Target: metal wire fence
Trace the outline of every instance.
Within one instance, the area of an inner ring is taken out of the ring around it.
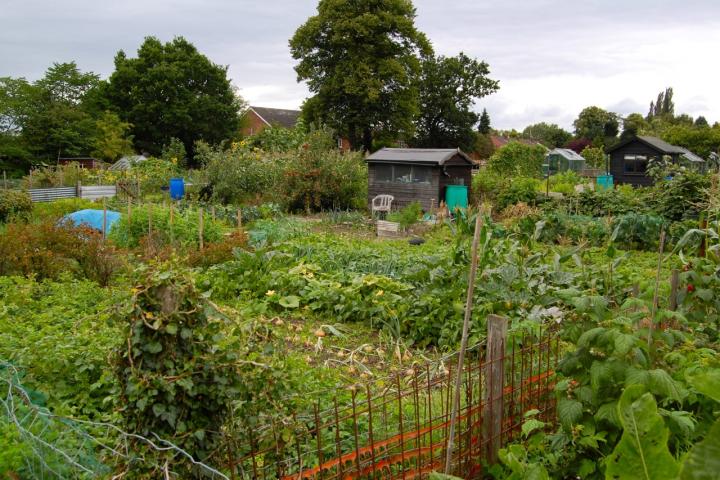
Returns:
[[[455,433],[451,473],[466,478],[480,478],[485,464],[494,461],[498,449],[519,436],[526,412],[535,410],[535,417],[550,426],[555,423],[554,372],[558,358],[558,336],[548,329],[537,336],[524,335],[511,337],[503,349],[505,355],[488,359],[486,343],[479,344],[471,348],[462,367],[457,364],[457,355],[452,356],[447,363],[426,364],[372,383],[349,385],[351,402],[341,404],[336,395],[328,402],[316,403],[310,412],[297,413],[288,421],[261,428],[247,428],[247,438],[233,446],[228,463],[231,478],[276,479],[327,479],[396,478],[409,479],[426,476],[430,472],[443,470],[448,439],[454,381],[459,367],[462,373],[462,392]]]

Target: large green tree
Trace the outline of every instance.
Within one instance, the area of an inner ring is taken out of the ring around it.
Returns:
[[[429,148],[460,148],[466,151],[472,151],[475,145],[476,137],[475,125],[481,117],[471,109],[475,100],[498,90],[498,82],[489,78],[489,69],[487,63],[470,58],[461,52],[457,57],[447,57],[430,55],[423,59],[419,82],[420,114],[416,121],[415,136],[411,142],[414,146]]]
[[[576,137],[592,140],[595,146],[602,146],[612,142],[618,134],[619,128],[619,122],[617,114],[605,110],[596,106],[590,106],[582,110],[573,124]]]
[[[172,138],[180,139],[191,157],[194,143],[198,140],[216,144],[237,134],[240,123],[240,112],[244,104],[236,93],[227,75],[227,67],[214,64],[182,36],[164,44],[155,37],[147,37],[139,49],[136,58],[129,58],[122,50],[115,56],[115,70],[102,90],[112,110],[116,112],[123,121],[132,124],[131,132],[137,149],[156,155],[160,154],[163,146],[169,144]]]
[[[85,98],[98,86],[99,78],[95,74],[81,72],[74,62],[69,63],[54,63],[41,79],[31,84],[23,79],[13,79],[5,78],[0,81],[0,124],[6,139],[12,139],[11,144],[23,148],[36,159],[52,162],[59,157],[89,155],[95,131],[95,121],[85,105]]]
[[[525,128],[522,133],[522,137],[539,142],[550,148],[563,147],[569,142],[573,135],[556,124],[549,124],[545,122],[542,122],[530,125]]]
[[[313,95],[303,107],[306,123],[323,122],[351,140],[352,146],[370,150],[374,138],[410,138],[413,128],[413,120],[418,113],[418,91],[415,80],[421,69],[419,54],[428,55],[433,51],[425,36],[414,27],[415,9],[410,0],[320,0],[316,14],[299,27],[289,42],[293,58],[299,61],[295,68],[299,81],[306,81]]]

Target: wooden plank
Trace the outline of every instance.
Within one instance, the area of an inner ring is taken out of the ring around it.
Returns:
[[[400,231],[400,227],[399,223],[379,220],[377,222],[377,233],[378,237],[397,237],[401,236]]]
[[[503,391],[505,375],[504,366],[508,322],[507,318],[491,314],[487,317],[488,326],[487,349],[484,368],[485,384],[485,411],[483,415],[483,424],[484,436],[486,440],[487,454],[486,458],[489,464],[497,463],[497,455],[501,445],[501,439],[503,419]]]

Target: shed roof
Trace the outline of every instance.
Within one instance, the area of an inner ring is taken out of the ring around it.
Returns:
[[[466,161],[469,165],[473,165],[472,160],[463,152],[459,148],[455,149],[392,148],[382,148],[366,158],[367,162],[392,163],[415,163],[443,165],[450,159],[458,155]]]
[[[691,151],[683,147],[679,147],[683,152],[681,155],[691,162],[699,162],[701,163],[705,161],[705,160]]]
[[[661,153],[670,155],[675,154],[680,154],[685,153],[683,148],[668,143],[656,137],[648,136],[635,136],[629,138],[606,150],[609,153],[619,149],[634,141],[639,141]]]
[[[293,128],[296,124],[301,114],[300,110],[281,109],[264,107],[250,106],[249,109],[251,110],[262,120],[269,126],[278,125],[285,128]]]
[[[573,150],[569,149],[560,148],[556,148],[547,153],[550,155],[560,155],[569,160],[586,160],[582,156]]]
[[[704,159],[703,159],[686,148],[670,144],[657,137],[647,136],[634,136],[606,150],[608,154],[621,148],[630,143],[637,140],[654,149],[660,153],[667,155],[674,155],[678,154],[684,157],[691,162],[704,162]]]

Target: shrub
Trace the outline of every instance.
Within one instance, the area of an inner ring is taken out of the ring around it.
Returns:
[[[418,222],[422,214],[422,208],[420,202],[413,202],[400,210],[389,214],[386,218],[390,221],[399,223],[402,228],[406,228]]]
[[[534,178],[526,177],[516,177],[511,179],[509,185],[498,195],[497,202],[498,209],[505,209],[507,206],[522,202],[532,205],[536,204],[537,196],[537,191],[540,186],[540,181]]]
[[[494,203],[499,195],[509,184],[509,179],[503,176],[497,172],[488,168],[485,168],[472,177],[472,184],[471,193],[473,197],[473,204],[479,204],[487,202]]]
[[[690,219],[697,219],[702,211],[706,210],[708,203],[707,189],[711,186],[709,176],[687,170],[678,170],[671,179],[659,181],[652,187],[649,198],[655,212],[667,220],[672,221],[680,221]]]
[[[221,241],[208,244],[203,250],[195,250],[191,251],[188,258],[189,266],[206,268],[210,266],[228,261],[234,258],[234,252],[236,248],[242,248],[247,246],[247,235],[242,231],[237,231],[225,236]]]
[[[173,243],[182,246],[199,246],[199,214],[197,210],[174,211],[172,227],[170,223],[170,209],[159,205],[148,205],[134,209],[130,217],[123,215],[110,231],[109,238],[119,246],[123,248],[135,248],[139,246],[141,238],[147,236],[151,225],[154,239],[162,245]],[[207,244],[218,241],[222,238],[222,228],[220,223],[211,219],[206,211],[204,217],[203,241]]]
[[[113,274],[121,265],[121,259],[117,251],[112,246],[105,243],[99,233],[83,227],[59,226],[52,222],[45,222],[38,224],[8,224],[4,233],[0,234],[0,275],[14,275],[35,276],[40,279],[48,278],[57,279],[65,272],[96,281],[102,285],[107,285]]]
[[[254,152],[236,145],[228,151],[216,151],[211,154],[205,170],[211,190],[212,199],[224,204],[253,201],[257,202],[265,196],[272,195],[281,176],[286,158],[280,155],[261,154],[261,152]]]
[[[511,142],[496,151],[490,158],[488,164],[489,169],[506,176],[540,177],[542,173],[542,166],[546,153],[545,148],[540,145],[528,145],[518,142]]]
[[[13,218],[27,218],[33,209],[33,203],[28,193],[22,191],[10,190],[0,190],[0,222],[5,222]]]
[[[621,247],[627,249],[650,250],[655,248],[658,244],[661,228],[664,222],[662,218],[654,215],[650,215],[634,213],[629,213],[615,219],[613,223],[613,231],[612,238],[615,243]]]
[[[319,211],[331,209],[357,209],[365,207],[367,200],[367,167],[361,154],[353,152],[343,153],[336,149],[322,150],[307,148],[291,158],[286,165],[280,189],[289,209],[295,211]]]

